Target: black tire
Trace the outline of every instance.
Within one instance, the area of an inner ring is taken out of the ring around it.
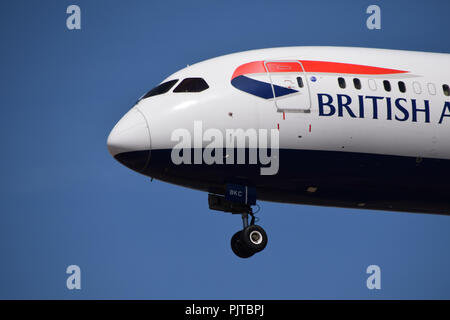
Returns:
[[[254,253],[246,248],[246,247],[242,242],[241,237],[241,233],[242,235],[243,231],[239,231],[235,233],[231,239],[231,247],[234,254],[241,258],[247,258],[251,257]]]
[[[242,231],[240,238],[245,248],[251,252],[256,253],[262,251],[266,247],[268,240],[267,235],[263,228],[257,225],[250,225]]]

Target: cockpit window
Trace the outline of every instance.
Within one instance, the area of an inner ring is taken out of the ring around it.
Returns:
[[[172,91],[175,92],[200,92],[205,90],[209,88],[209,87],[205,80],[201,78],[187,78],[183,80],[182,80],[180,84]]]
[[[141,98],[142,99],[148,98],[149,97],[159,95],[168,92],[175,84],[178,80],[179,79],[174,79],[176,80],[171,80],[163,83],[152,89]]]

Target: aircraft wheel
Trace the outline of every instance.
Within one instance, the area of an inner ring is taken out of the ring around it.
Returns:
[[[251,252],[256,253],[262,251],[266,247],[268,239],[267,235],[263,228],[257,225],[250,225],[242,231],[240,238],[242,242],[244,247]]]
[[[232,250],[238,257],[243,258],[248,258],[250,257],[255,253],[253,252],[247,248],[241,239],[241,235],[243,234],[243,231],[237,231],[233,236],[231,240],[231,246]]]

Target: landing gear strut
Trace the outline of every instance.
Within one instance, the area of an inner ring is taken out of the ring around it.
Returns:
[[[268,239],[267,235],[263,228],[255,224],[255,217],[252,209],[250,205],[232,202],[226,199],[222,196],[209,194],[209,205],[210,209],[227,212],[230,212],[234,214],[241,214],[243,223],[243,229],[235,233],[231,239],[231,247],[233,252],[240,258],[248,258],[261,251],[266,247]],[[251,219],[249,224],[249,215]]]

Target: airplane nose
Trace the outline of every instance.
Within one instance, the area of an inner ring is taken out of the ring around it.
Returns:
[[[142,172],[147,167],[150,157],[150,134],[146,119],[140,111],[136,108],[133,108],[126,113],[114,127],[110,133],[107,140],[107,145],[109,153],[118,161],[129,168],[138,172]]]

